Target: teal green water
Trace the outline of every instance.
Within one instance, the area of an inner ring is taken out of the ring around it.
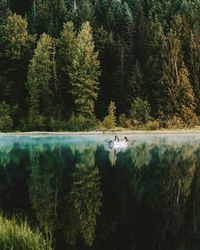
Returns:
[[[68,249],[79,250],[85,249],[132,250],[196,250],[200,248],[200,135],[142,135],[128,136],[129,141],[127,149],[115,149],[107,144],[105,140],[112,140],[113,136],[32,136],[0,136],[0,210],[9,217],[14,214],[23,218],[27,217],[32,227],[38,226],[42,232],[51,232],[53,236],[55,249],[62,250]]]

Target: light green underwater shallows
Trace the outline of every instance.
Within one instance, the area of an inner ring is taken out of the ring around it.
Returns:
[[[27,222],[23,222],[17,223],[16,219],[14,218],[10,220],[7,219],[0,215],[0,249],[3,250],[52,250],[50,241],[49,240],[45,240],[39,232],[33,232],[30,228]]]

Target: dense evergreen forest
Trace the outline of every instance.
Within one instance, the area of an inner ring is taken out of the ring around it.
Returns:
[[[0,131],[19,130],[80,130],[100,128],[112,128],[116,126],[132,128],[146,124],[149,128],[194,126],[199,124],[200,107],[200,0],[192,0],[91,0],[0,0]]]

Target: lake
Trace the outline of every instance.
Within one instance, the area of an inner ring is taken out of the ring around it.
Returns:
[[[21,218],[27,218],[32,228],[38,227],[44,233],[52,232],[55,250],[83,250],[87,249],[110,250],[194,250],[200,249],[200,135],[193,134],[187,135],[172,135],[129,135],[128,148],[121,148],[115,149],[104,140],[112,140],[114,136],[110,135],[54,136],[0,136],[0,210],[7,216],[17,215]]]

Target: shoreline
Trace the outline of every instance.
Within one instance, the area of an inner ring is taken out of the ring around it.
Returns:
[[[186,129],[162,130],[148,130],[150,131],[142,130],[134,130],[110,131],[91,131],[67,132],[53,132],[41,131],[21,132],[8,132],[6,133],[0,132],[0,136],[87,136],[94,135],[92,136],[99,135],[116,135],[114,134],[121,135],[153,135],[172,134],[182,135],[187,134],[200,134],[200,128],[196,129],[195,128],[193,129]]]

